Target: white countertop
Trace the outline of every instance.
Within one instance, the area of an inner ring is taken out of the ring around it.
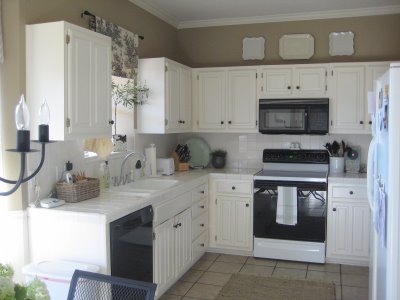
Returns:
[[[255,173],[259,171],[255,169],[199,169],[182,172],[177,172],[170,176],[162,176],[156,178],[162,180],[177,180],[178,182],[170,187],[155,191],[146,196],[132,196],[127,192],[123,194],[119,193],[119,188],[123,188],[129,185],[111,188],[106,190],[102,190],[99,197],[75,203],[67,203],[62,206],[50,209],[36,208],[29,208],[29,215],[37,215],[50,213],[61,214],[70,214],[76,217],[83,217],[93,219],[94,222],[103,222],[108,223],[126,215],[150,205],[156,205],[164,200],[178,195],[204,182],[206,176],[210,174],[218,178],[232,178],[252,180]]]
[[[351,184],[367,184],[367,174],[365,173],[339,173],[337,174],[333,173],[329,173],[328,178],[328,183],[332,183]]]

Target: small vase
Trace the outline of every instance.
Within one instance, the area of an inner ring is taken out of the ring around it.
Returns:
[[[216,155],[212,156],[212,165],[213,167],[218,169],[223,168],[224,168],[226,161],[226,157],[224,156],[214,156]]]

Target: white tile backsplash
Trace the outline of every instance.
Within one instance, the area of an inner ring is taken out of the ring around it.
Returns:
[[[182,134],[178,136],[178,142],[183,143],[189,138],[193,136],[201,137],[208,142],[212,150],[219,149],[224,149],[228,152],[227,159],[227,167],[232,168],[262,168],[262,151],[266,148],[289,148],[291,142],[300,142],[302,149],[324,149],[323,145],[328,142],[332,142],[336,140],[339,142],[343,140],[351,146],[360,146],[362,150],[361,153],[361,160],[364,165],[367,160],[367,153],[369,144],[371,140],[371,135],[326,135],[322,136],[304,135],[265,135],[257,133],[248,134],[222,133],[195,133],[191,134]]]

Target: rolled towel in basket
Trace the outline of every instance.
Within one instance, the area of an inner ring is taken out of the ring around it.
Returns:
[[[297,187],[278,186],[277,210],[276,215],[276,223],[286,225],[293,225],[293,226],[297,224]]]

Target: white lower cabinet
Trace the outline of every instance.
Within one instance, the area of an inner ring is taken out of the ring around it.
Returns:
[[[162,293],[176,281],[176,277],[179,276],[186,271],[191,262],[191,247],[192,241],[191,234],[192,230],[191,223],[191,209],[189,208],[172,218],[159,225],[154,228],[154,276],[155,282],[158,286],[157,291],[158,296]]]
[[[215,240],[215,244],[219,246],[244,249],[248,249],[251,244],[250,220],[251,212],[250,205],[251,201],[250,197],[219,196],[216,200],[217,219]]]
[[[365,194],[366,187],[362,186],[329,184],[328,193],[329,193],[327,221],[327,260],[331,262],[340,263],[345,263],[367,265],[369,261],[369,255],[370,215],[370,209],[368,201]]]
[[[221,179],[213,180],[211,176],[210,213],[210,247],[220,249],[224,249],[236,251],[252,251],[253,247],[252,242],[253,207],[252,180]]]
[[[193,190],[192,195],[193,204],[192,207],[192,263],[196,262],[206,251],[208,247],[208,236],[209,220],[208,189],[208,183],[200,186]]]

